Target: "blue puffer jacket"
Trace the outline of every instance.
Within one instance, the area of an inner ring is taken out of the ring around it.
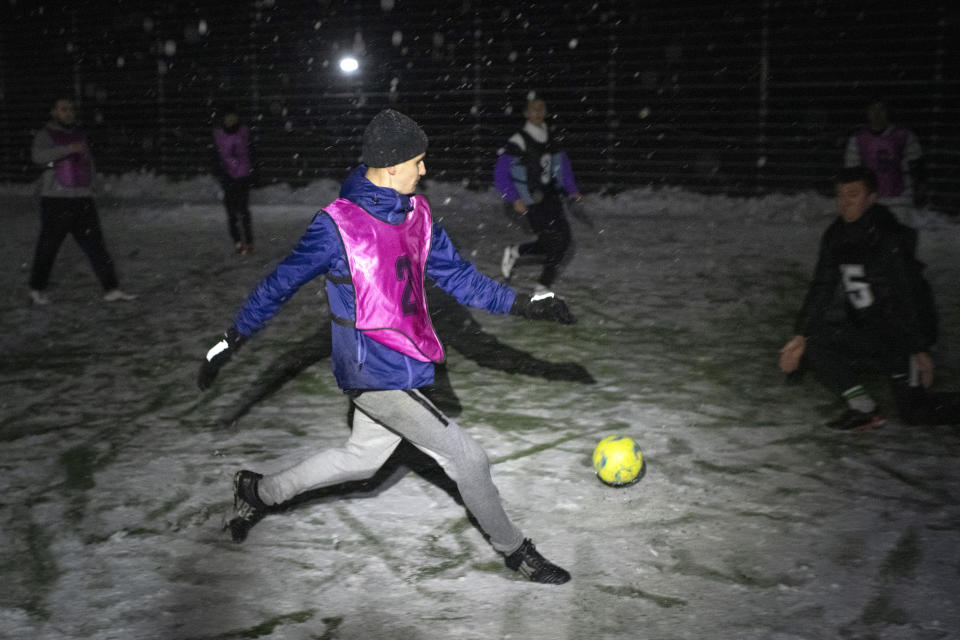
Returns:
[[[296,247],[254,290],[234,320],[234,326],[240,334],[250,337],[260,330],[303,285],[320,275],[327,275],[326,288],[332,314],[340,318],[355,319],[355,297],[346,256],[336,226],[328,215],[319,211]],[[410,358],[375,341],[353,328],[332,321],[332,368],[339,387],[345,391],[418,388],[433,383],[433,365]],[[426,265],[426,275],[462,304],[501,314],[508,314],[516,295],[513,289],[480,273],[475,266],[461,258],[448,235],[439,225],[433,224],[432,244]],[[366,167],[361,165],[350,174],[341,187],[340,196],[354,202],[379,219],[395,224],[401,222],[412,208],[409,197],[392,189],[377,187],[365,178]]]

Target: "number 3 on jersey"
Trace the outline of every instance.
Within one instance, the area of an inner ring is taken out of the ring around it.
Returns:
[[[844,289],[849,301],[854,308],[859,309],[864,309],[872,305],[874,301],[874,297],[869,283],[864,280],[865,274],[864,268],[862,264],[842,264],[840,267]]]

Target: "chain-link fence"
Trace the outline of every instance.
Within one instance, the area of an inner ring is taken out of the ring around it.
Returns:
[[[865,103],[872,95],[886,96],[896,122],[915,130],[926,153],[932,205],[953,213],[960,203],[960,83],[958,79],[958,10],[946,1],[909,4],[743,1],[701,3],[653,0],[515,3],[304,0],[258,0],[199,7],[191,2],[65,3],[61,6],[8,3],[0,39],[0,181],[29,181],[38,175],[29,158],[30,135],[45,121],[54,94],[74,92],[102,172],[151,171],[178,178],[209,171],[211,117],[218,104],[236,104],[254,130],[259,181],[298,184],[325,177],[339,178],[358,160],[361,128],[379,109],[392,105],[417,119],[431,136],[430,178],[488,186],[497,149],[522,122],[522,104],[530,90],[544,96],[584,191],[670,185],[737,195],[830,188],[830,177],[841,164],[845,139],[862,121]],[[356,55],[361,65],[356,75],[343,75],[336,64],[343,54]]]

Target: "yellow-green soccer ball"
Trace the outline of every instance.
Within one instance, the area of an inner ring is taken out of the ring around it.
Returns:
[[[645,469],[642,453],[638,445],[629,437],[617,435],[613,435],[604,438],[597,445],[593,453],[593,466],[597,476],[602,482],[610,486],[619,487],[627,486],[638,482],[643,476]]]

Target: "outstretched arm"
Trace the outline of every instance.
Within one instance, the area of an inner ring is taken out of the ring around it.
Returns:
[[[327,272],[335,259],[342,254],[339,238],[328,215],[317,214],[295,248],[252,292],[234,320],[234,324],[242,335],[251,336],[263,328],[289,299],[306,283]]]
[[[427,263],[427,273],[439,287],[452,296],[461,304],[485,310],[492,313],[519,315],[533,319],[555,320],[564,323],[574,323],[575,319],[563,300],[552,295],[542,298],[521,295],[510,287],[479,272],[475,266],[461,257],[446,232],[438,225],[434,225],[431,250]]]
[[[202,389],[209,388],[221,369],[244,343],[250,337],[260,330],[277,314],[284,303],[290,299],[303,284],[328,271],[334,260],[341,255],[339,240],[328,215],[317,215],[293,251],[254,289],[228,329],[206,354],[198,375],[198,386]]]
[[[434,223],[432,234],[431,249],[427,260],[426,269],[427,275],[442,289],[457,300],[460,304],[483,309],[491,313],[508,314],[516,294],[510,287],[483,274],[471,263],[462,258],[445,230]]]

